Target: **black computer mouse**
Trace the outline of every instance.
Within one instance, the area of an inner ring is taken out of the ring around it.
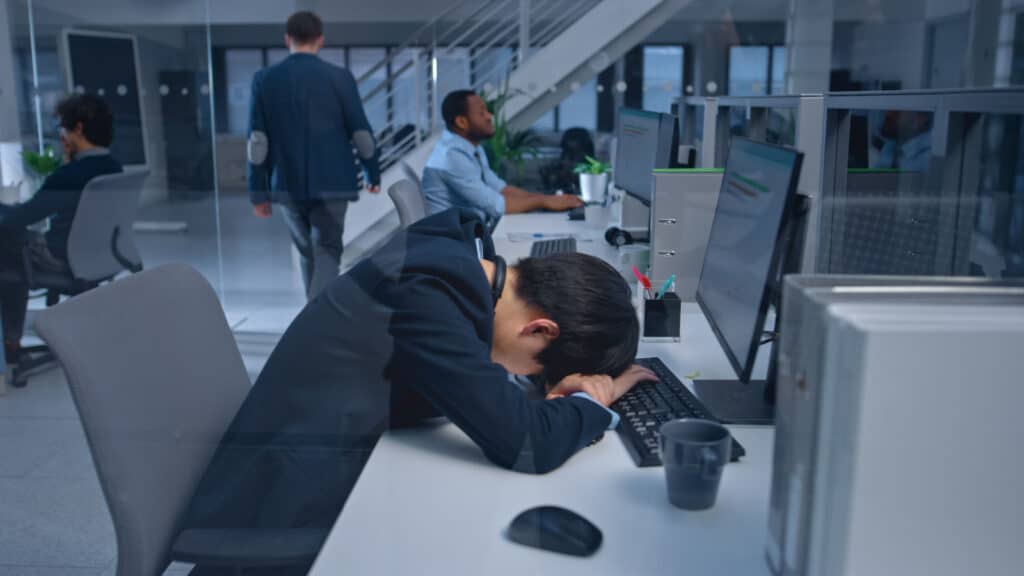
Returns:
[[[577,556],[590,556],[600,547],[603,537],[601,531],[593,524],[575,512],[555,506],[541,506],[526,510],[518,515],[508,527],[507,534],[511,540],[520,544],[559,553]]]

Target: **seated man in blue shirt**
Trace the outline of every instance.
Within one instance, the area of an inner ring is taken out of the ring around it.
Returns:
[[[608,263],[580,253],[523,259],[506,271],[481,220],[472,212],[453,209],[419,220],[333,282],[296,317],[281,339],[230,426],[194,494],[184,528],[233,529],[331,528],[380,435],[389,428],[409,426],[443,415],[456,425],[498,466],[536,475],[551,471],[616,424],[617,416],[606,408],[639,381],[657,379],[649,370],[633,365],[640,330],[627,283]],[[507,374],[540,374],[555,385],[531,398]]]
[[[20,353],[20,344],[27,310],[28,286],[25,277],[25,265],[42,271],[59,272],[67,270],[67,244],[72,222],[85,185],[94,177],[123,171],[122,167],[110,154],[108,148],[113,139],[113,116],[106,102],[98,96],[83,94],[69,97],[59,103],[56,110],[59,121],[60,139],[64,154],[64,164],[48,176],[41,187],[29,201],[15,206],[0,205],[0,313],[2,317],[4,346],[8,363],[17,363]],[[43,235],[26,228],[46,219],[50,221],[49,230]]]
[[[448,94],[442,104],[442,114],[446,127],[427,162],[423,174],[423,188],[428,214],[433,214],[452,207],[470,208],[478,213],[492,229],[504,213],[512,214],[538,210],[565,211],[582,205],[582,201],[574,195],[549,195],[534,193],[509,185],[492,171],[481,143],[494,135],[493,119],[482,98],[470,90],[457,90]]]

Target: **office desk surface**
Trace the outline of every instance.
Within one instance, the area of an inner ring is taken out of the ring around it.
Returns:
[[[424,428],[387,432],[380,440],[312,569],[311,575],[358,574],[588,574],[768,574],[764,559],[774,428],[731,427],[735,436],[747,449],[747,457],[726,467],[716,507],[695,513],[674,508],[667,500],[663,468],[636,468],[615,431],[607,433],[602,441],[576,454],[558,470],[538,477],[504,470],[487,461],[479,449],[456,427],[447,423]],[[504,535],[505,528],[520,511],[543,504],[563,506],[584,515],[605,533],[602,548],[591,558],[570,557],[513,544]],[[698,370],[703,377],[732,377],[732,370],[696,305],[684,305],[681,343],[641,343],[640,356],[658,355],[679,376]],[[565,215],[542,214],[507,218],[495,233],[497,249],[511,259],[529,253],[529,242],[508,243],[502,232],[529,232],[534,223],[547,227],[535,229],[545,233],[594,229],[588,222],[565,222]],[[581,244],[581,251],[596,252]]]

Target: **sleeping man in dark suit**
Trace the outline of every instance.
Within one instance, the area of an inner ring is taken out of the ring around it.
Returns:
[[[467,434],[489,460],[502,467],[535,475],[551,471],[610,428],[619,419],[607,407],[639,381],[656,379],[652,373],[634,364],[640,330],[627,283],[610,265],[588,255],[566,254],[522,260],[504,272],[482,220],[473,213],[450,209],[417,222],[329,285],[322,294],[310,302],[287,329],[225,435],[194,496],[184,528],[254,528],[331,527],[381,434],[389,428],[411,425],[443,415]],[[539,375],[555,385],[531,399],[508,374]]]

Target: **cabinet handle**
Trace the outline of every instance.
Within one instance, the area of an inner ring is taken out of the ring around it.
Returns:
[[[677,253],[676,252],[675,250],[660,250],[662,251],[658,251],[658,255],[661,256],[673,256]]]
[[[675,224],[677,223],[677,219],[675,218],[659,218],[658,221],[659,224]]]

